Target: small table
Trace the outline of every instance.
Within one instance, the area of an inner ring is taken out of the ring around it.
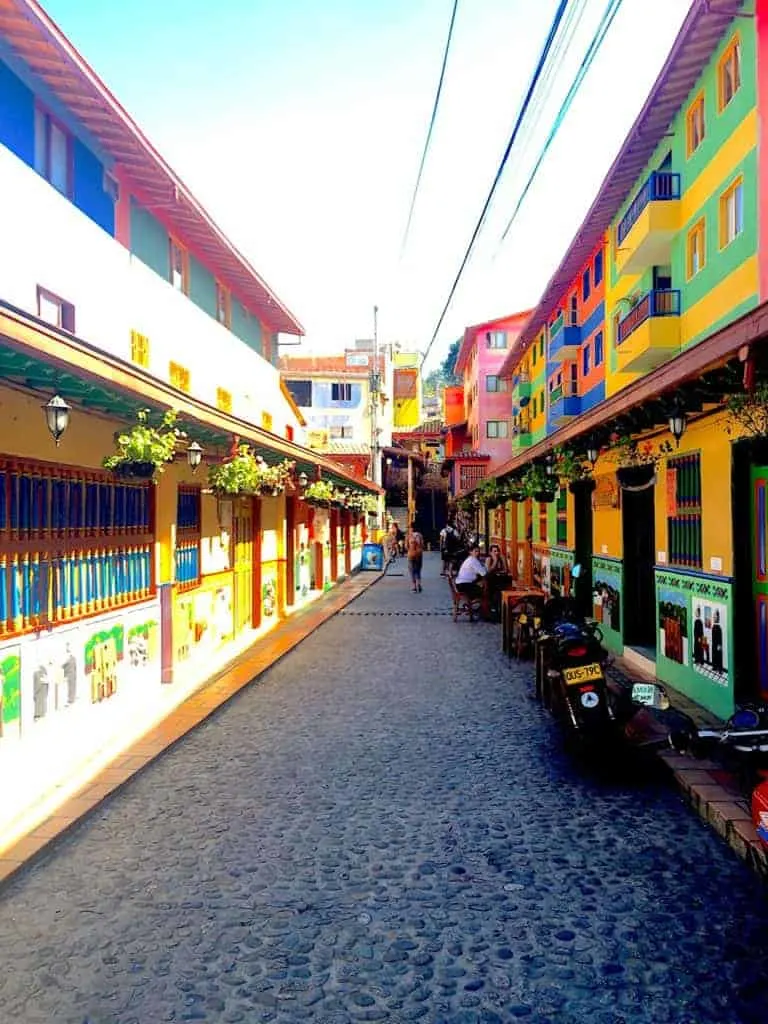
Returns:
[[[546,592],[538,588],[523,584],[519,584],[513,588],[502,591],[501,600],[502,651],[510,656],[512,652],[512,629],[513,619],[511,613],[513,607],[523,601],[529,600],[534,602],[543,604],[547,596]]]

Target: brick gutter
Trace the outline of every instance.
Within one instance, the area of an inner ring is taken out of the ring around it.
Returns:
[[[668,769],[683,797],[705,823],[713,829],[749,867],[762,877],[768,880],[768,852],[759,840],[752,821],[750,803],[741,790],[737,776],[718,762],[695,758],[669,749],[660,751],[658,756]],[[673,706],[688,715],[700,726],[723,725],[722,721],[664,682],[655,679],[667,692]],[[621,682],[623,677],[628,680],[648,681],[648,677],[621,658],[615,658],[613,675]]]
[[[0,848],[0,886],[32,861],[54,842],[60,839],[111,795],[224,705],[234,696],[252,683],[329,619],[355,600],[383,576],[382,572],[358,572],[305,608],[292,614],[271,632],[260,638],[250,648],[221,668],[154,727],[124,750],[45,820],[7,848]]]

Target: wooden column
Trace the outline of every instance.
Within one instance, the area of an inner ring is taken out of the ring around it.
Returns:
[[[262,506],[261,499],[252,497],[253,549],[252,617],[252,628],[259,628],[261,624],[262,612],[262,600],[261,596],[262,580],[262,520],[261,516]]]
[[[350,526],[352,514],[349,510],[343,513],[343,534],[345,547],[344,560],[344,571],[347,576],[351,576],[351,526]]]
[[[286,606],[291,607],[295,604],[296,584],[295,568],[296,548],[296,497],[286,496],[286,532],[285,565],[286,594],[285,599]]]
[[[338,561],[338,545],[337,528],[339,512],[336,508],[331,508],[329,518],[330,540],[330,554],[331,576],[331,582],[336,582],[338,574],[337,559]]]

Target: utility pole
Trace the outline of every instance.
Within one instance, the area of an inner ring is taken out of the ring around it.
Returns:
[[[371,409],[371,475],[373,482],[380,486],[382,482],[382,474],[379,441],[378,414],[379,400],[381,385],[381,377],[378,364],[378,306],[374,305],[373,310],[373,341],[372,364],[369,376],[369,386]],[[383,526],[383,519],[382,515],[383,501],[379,500],[378,526]]]

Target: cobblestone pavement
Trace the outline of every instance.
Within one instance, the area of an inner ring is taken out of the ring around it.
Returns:
[[[661,779],[590,775],[564,757],[553,724],[528,696],[531,669],[510,664],[498,651],[498,626],[452,622],[436,555],[427,558],[424,594],[412,595],[404,577],[386,577],[133,781],[9,884],[0,897],[0,1019],[17,1024],[154,1024],[167,1021],[252,1022],[351,1024],[358,1021],[561,1024],[727,1024],[768,1020],[768,896],[761,884]]]

